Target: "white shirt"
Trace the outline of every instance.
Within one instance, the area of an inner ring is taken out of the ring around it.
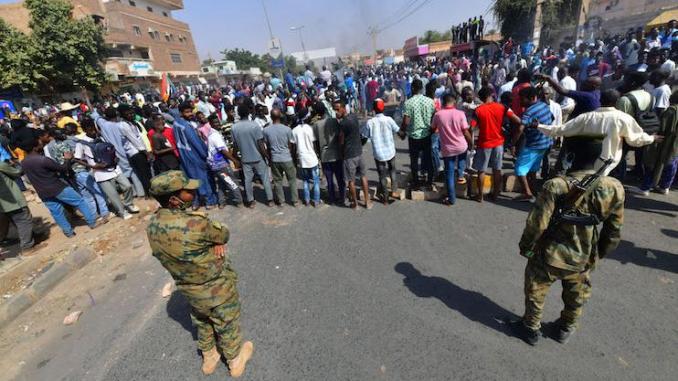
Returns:
[[[146,146],[141,136],[141,134],[137,126],[125,120],[121,120],[118,126],[120,127],[121,133],[124,138],[124,146],[127,156],[131,157],[140,152],[146,150]]]
[[[330,83],[332,74],[329,70],[325,70],[320,72],[320,76],[325,83]]]
[[[676,67],[676,66],[675,62],[670,59],[668,59],[661,65],[660,70],[667,72],[670,76],[672,74]]]
[[[563,124],[563,120],[562,111],[560,104],[552,100],[549,100],[549,107],[554,118],[552,124],[553,125],[559,125]]]
[[[118,165],[114,168],[100,169],[92,169],[92,173],[97,183],[107,181],[113,179],[122,174],[122,172]],[[74,158],[80,160],[85,160],[91,167],[97,164],[94,158],[94,156],[90,147],[81,143],[76,143],[74,154]],[[94,141],[89,137],[85,136],[80,139],[89,142]]]
[[[296,145],[296,149],[301,168],[313,168],[319,165],[318,159],[315,152],[313,142],[316,140],[313,131],[312,127],[307,124],[303,124],[296,127],[292,130],[294,141]]]
[[[560,86],[564,89],[571,91],[576,91],[576,82],[571,76],[567,75],[560,81]],[[561,108],[573,108],[575,104],[574,99],[567,97],[563,97],[561,104]]]
[[[512,81],[508,82],[501,86],[499,91],[498,98],[499,99],[501,98],[502,94],[504,94],[506,92],[511,92],[515,83],[517,79],[515,77]]]
[[[594,111],[582,114],[562,125],[538,125],[539,130],[548,136],[561,136],[565,137],[580,136],[598,136],[603,137],[601,159],[596,162],[594,169],[599,170],[603,165],[603,160],[613,159],[612,165],[605,171],[606,176],[621,162],[623,141],[634,147],[638,147],[654,143],[654,137],[645,133],[632,116],[612,107],[602,107]]]
[[[474,87],[472,82],[464,80],[460,81],[455,85],[458,94],[461,95],[462,90],[467,87],[470,87],[473,91],[474,89]]]
[[[653,108],[660,108],[664,109],[669,108],[670,104],[669,100],[671,95],[671,87],[667,84],[665,84],[656,88],[655,88],[652,94],[654,98],[654,103]]]

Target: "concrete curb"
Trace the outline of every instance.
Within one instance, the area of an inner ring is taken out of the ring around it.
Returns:
[[[53,262],[47,266],[45,271],[28,287],[20,292],[0,306],[0,327],[3,327],[15,319],[48,293],[72,272],[83,267],[97,256],[94,252],[86,248],[77,248],[61,262]]]

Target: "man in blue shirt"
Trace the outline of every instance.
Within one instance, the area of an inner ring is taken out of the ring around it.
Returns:
[[[516,200],[534,202],[534,197],[530,183],[534,185],[536,178],[536,174],[540,169],[543,157],[547,150],[552,145],[552,140],[537,129],[531,127],[538,124],[550,125],[553,121],[553,116],[548,105],[538,100],[538,91],[533,87],[527,87],[519,91],[521,105],[526,108],[521,118],[521,125],[518,130],[513,143],[516,143],[521,134],[525,134],[525,146],[520,152],[515,163],[515,173],[519,178],[523,187],[523,195],[519,196]]]

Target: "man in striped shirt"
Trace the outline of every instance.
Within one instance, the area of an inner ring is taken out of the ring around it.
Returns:
[[[521,117],[521,124],[514,139],[514,145],[522,133],[525,135],[525,146],[520,152],[515,163],[515,173],[522,183],[523,189],[523,195],[519,196],[516,200],[534,202],[534,197],[530,183],[533,186],[536,180],[536,174],[540,169],[543,157],[552,143],[552,139],[537,129],[524,127],[535,126],[538,124],[550,125],[553,121],[553,116],[548,105],[538,99],[538,91],[533,87],[527,87],[519,91],[521,105],[525,110]]]

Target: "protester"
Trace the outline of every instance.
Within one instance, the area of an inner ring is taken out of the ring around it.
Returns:
[[[401,138],[408,137],[412,188],[418,188],[422,186],[419,176],[419,169],[422,168],[426,173],[426,182],[423,184],[429,189],[433,181],[434,172],[432,166],[431,133],[431,122],[435,112],[435,108],[433,100],[421,94],[423,86],[421,81],[415,79],[412,83],[412,90],[413,96],[405,102],[403,113],[403,119],[400,131]]]
[[[312,203],[313,207],[319,207],[321,202],[320,195],[319,162],[314,149],[314,143],[316,139],[312,127],[304,122],[308,115],[308,109],[304,107],[300,109],[297,115],[300,122],[292,131],[296,154],[296,160],[300,169],[300,173],[303,183],[304,205],[307,206]],[[312,201],[310,191],[311,186],[313,190]]]
[[[60,164],[42,155],[43,149],[42,142],[36,138],[32,141],[23,143],[22,149],[27,153],[26,157],[22,162],[22,168],[39,196],[52,215],[56,223],[62,230],[65,236],[70,238],[75,236],[75,232],[65,215],[64,206],[76,207],[82,214],[88,226],[93,230],[97,225],[96,216],[85,199],[78,194],[75,190],[57,175],[64,173],[69,170],[73,156],[72,152],[66,151],[63,155],[64,163]]]
[[[467,151],[472,144],[472,137],[469,131],[469,125],[466,117],[464,113],[454,107],[455,101],[453,94],[445,94],[442,101],[443,109],[437,112],[433,118],[432,125],[432,129],[439,134],[441,150],[445,170],[447,195],[442,202],[446,205],[454,205],[456,201],[456,183],[462,184],[466,183],[465,175]]]
[[[355,182],[357,176],[361,181],[364,199],[366,209],[372,209],[372,204],[370,198],[367,177],[367,169],[362,157],[362,148],[361,129],[357,117],[353,114],[347,114],[346,106],[342,100],[334,100],[333,106],[339,125],[339,129],[340,133],[339,138],[343,160],[344,170],[344,177],[348,183],[348,187],[350,200],[350,206],[353,210],[358,208],[358,200]]]
[[[140,212],[139,208],[133,204],[134,193],[131,184],[120,168],[115,157],[115,148],[108,143],[101,140],[95,125],[91,119],[84,119],[82,125],[85,134],[76,145],[74,153],[74,159],[92,171],[93,177],[99,187],[112,207],[117,216],[125,220],[132,218],[130,213],[135,214]],[[122,199],[118,191],[118,190],[122,193]],[[97,152],[99,156],[95,156],[95,152]]]
[[[213,114],[208,117],[209,124],[201,128],[201,134],[207,145],[208,153],[207,161],[209,168],[209,175],[215,182],[219,208],[225,208],[227,201],[225,195],[230,194],[234,206],[240,207],[243,202],[241,190],[234,179],[234,173],[231,167],[231,163],[239,166],[239,161],[232,153],[222,135],[218,130],[220,123],[218,116]]]
[[[22,174],[21,167],[8,161],[0,161],[0,212],[14,224],[16,228],[19,240],[19,248],[22,254],[26,255],[36,250],[33,229],[33,218],[24,196],[16,180],[20,178]],[[5,225],[4,231],[0,231],[0,236],[6,237],[7,233],[7,225]]]
[[[367,121],[366,127],[363,133],[364,137],[371,140],[376,167],[379,178],[379,186],[378,193],[384,205],[388,205],[389,201],[389,197],[398,198],[396,191],[398,187],[395,159],[396,153],[394,138],[394,134],[399,132],[400,128],[392,118],[385,115],[385,104],[382,99],[378,98],[373,103],[373,109],[375,116]]]
[[[269,169],[266,161],[267,155],[264,140],[263,129],[255,122],[248,120],[253,110],[253,103],[249,98],[245,98],[244,102],[238,106],[238,114],[241,120],[235,124],[232,129],[232,134],[235,150],[240,152],[244,179],[247,204],[248,208],[254,208],[253,178],[255,173],[260,177],[264,188],[267,200],[267,204],[270,208],[274,205],[273,196],[269,176]]]
[[[209,175],[207,162],[208,152],[206,143],[201,139],[197,130],[198,125],[197,120],[193,112],[193,105],[189,102],[184,102],[179,107],[180,116],[175,119],[173,128],[174,136],[179,152],[179,157],[182,169],[190,178],[194,178],[200,180],[200,187],[198,188],[197,195],[193,200],[193,209],[197,210],[204,204],[207,210],[217,205],[217,198],[212,185],[213,182]]]
[[[141,183],[143,187],[144,195],[148,196],[148,191],[150,187],[150,178],[152,177],[150,165],[151,153],[147,149],[147,147],[142,137],[142,132],[136,124],[134,119],[135,117],[134,111],[131,106],[122,103],[118,108],[121,118],[119,125],[121,134],[124,139],[124,145],[129,163],[134,173]]]
[[[291,128],[282,124],[282,112],[278,109],[272,109],[271,114],[272,124],[263,130],[263,135],[267,148],[267,156],[270,164],[273,181],[273,189],[275,193],[275,202],[278,206],[282,206],[285,202],[285,198],[283,186],[283,178],[286,178],[289,186],[290,196],[290,202],[295,208],[298,204],[297,177],[297,172],[295,163],[296,155],[296,144]]]
[[[335,118],[327,116],[327,110],[325,105],[321,102],[317,102],[312,106],[314,113],[319,119],[313,124],[315,139],[316,149],[319,153],[324,177],[327,182],[327,189],[330,204],[335,204],[343,206],[346,198],[346,186],[344,178],[343,165],[343,161],[341,157],[340,136],[340,128],[339,123]]]
[[[471,126],[479,130],[476,151],[473,161],[473,166],[477,173],[477,186],[479,190],[483,190],[484,176],[488,169],[492,169],[493,176],[492,181],[492,190],[491,197],[494,201],[500,196],[502,187],[502,162],[505,140],[502,128],[504,117],[512,120],[514,124],[520,125],[520,119],[515,115],[511,109],[500,103],[495,102],[489,89],[481,89],[479,93],[479,98],[483,103],[475,109],[472,121]],[[481,191],[477,196],[476,201],[483,202],[483,192]]]
[[[522,124],[514,138],[514,145],[521,134],[525,135],[525,145],[520,151],[516,160],[515,167],[516,176],[520,179],[523,189],[523,194],[515,199],[519,201],[527,201],[534,202],[535,198],[533,190],[536,185],[536,174],[540,169],[543,157],[552,143],[551,139],[535,128],[525,128],[525,126],[529,126],[537,124],[544,124],[548,125],[552,123],[553,117],[548,105],[538,99],[537,90],[533,87],[525,87],[519,93],[521,105],[524,109],[521,119]]]

